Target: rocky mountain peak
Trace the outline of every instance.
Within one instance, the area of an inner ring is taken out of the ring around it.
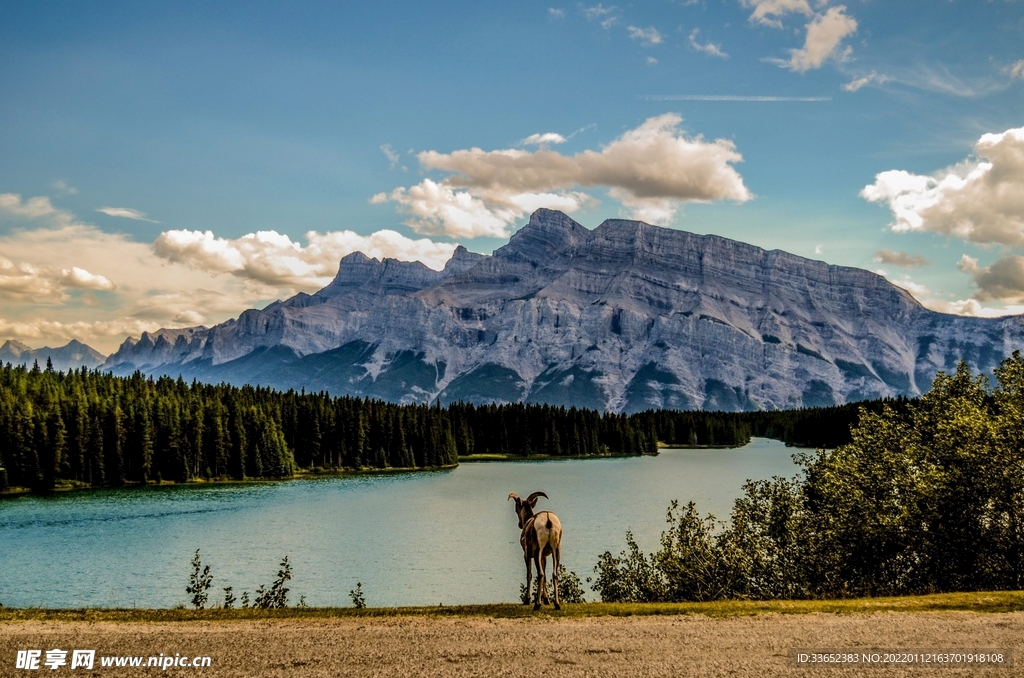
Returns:
[[[461,245],[458,245],[449,260],[444,267],[443,272],[446,276],[458,275],[467,271],[488,258],[490,256],[477,253],[471,252]]]
[[[7,340],[0,349],[0,354],[9,354],[13,356],[19,356],[24,352],[33,350],[28,345],[16,340]]]
[[[563,256],[580,243],[590,238],[590,231],[563,213],[555,210],[539,209],[532,214],[528,224],[512,236],[508,244],[494,252],[494,256],[509,259],[520,259],[536,263],[547,263],[554,257]]]

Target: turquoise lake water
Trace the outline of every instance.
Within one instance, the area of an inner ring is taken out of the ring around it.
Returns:
[[[349,591],[360,581],[368,606],[462,604],[517,600],[525,574],[516,519],[507,495],[544,491],[551,500],[539,499],[538,508],[556,511],[563,525],[563,564],[582,578],[590,575],[600,553],[625,548],[625,531],[631,530],[644,551],[656,550],[670,500],[696,501],[699,511],[726,518],[745,480],[795,475],[794,449],[772,440],[756,439],[743,448],[724,450],[664,450],[656,457],[530,462],[465,463],[455,469],[435,472],[357,475],[237,485],[187,486],[80,492],[48,497],[22,497],[0,501],[0,604],[16,607],[169,607],[185,603],[191,556],[198,547],[214,575],[211,603],[220,601],[222,587],[232,585],[236,596],[272,581],[285,554],[294,566],[290,603],[303,595],[312,606],[350,606]]]

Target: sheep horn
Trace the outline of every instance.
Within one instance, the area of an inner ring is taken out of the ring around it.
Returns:
[[[542,496],[546,498],[548,498],[548,496],[543,492],[534,492],[527,498],[526,502],[531,502],[538,497]]]
[[[514,498],[518,500],[520,498],[515,493],[511,493],[508,495],[508,499],[512,499]]]

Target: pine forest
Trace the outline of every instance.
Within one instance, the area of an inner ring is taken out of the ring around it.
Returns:
[[[25,487],[41,493],[63,486],[98,487],[171,481],[292,477],[299,470],[425,469],[450,466],[469,455],[497,455],[501,457],[641,455],[657,453],[658,444],[725,447],[745,444],[754,434],[805,446],[832,447],[849,442],[849,430],[863,407],[878,411],[882,402],[815,409],[745,413],[649,411],[627,415],[545,405],[396,404],[320,393],[278,392],[265,387],[214,385],[137,373],[127,378],[85,368],[67,371],[8,365],[0,367],[0,487]],[[888,401],[889,406],[902,407],[906,401]]]

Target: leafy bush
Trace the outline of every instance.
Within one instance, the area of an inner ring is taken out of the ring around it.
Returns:
[[[204,609],[208,599],[208,591],[212,583],[212,576],[208,565],[204,568],[201,563],[200,550],[196,549],[192,562],[193,571],[190,577],[190,582],[186,589],[186,593],[191,594],[191,603],[195,609]]]
[[[287,608],[287,597],[289,590],[285,585],[292,577],[292,568],[286,555],[280,564],[280,568],[277,577],[268,590],[262,585],[256,590],[255,607],[264,609]]]
[[[1024,584],[1024,359],[1017,351],[994,371],[999,385],[989,393],[985,376],[974,377],[963,362],[952,376],[939,372],[930,391],[917,400],[875,412],[863,411],[847,445],[797,456],[803,472],[795,478],[748,482],[727,523],[717,523],[712,515],[701,518],[692,502],[681,510],[675,501],[668,509],[669,529],[662,534],[660,550],[646,557],[627,531],[625,550],[617,557],[606,551],[598,559],[594,588],[605,601],[699,601],[726,598],[819,598],[1021,588]]]
[[[583,585],[577,574],[571,571],[567,571],[564,565],[559,564],[559,594],[560,602],[567,603],[581,603],[585,602]],[[526,584],[520,584],[520,599],[523,604],[530,604],[534,599],[531,595],[536,593],[536,588],[540,583],[539,574],[534,580],[534,588],[532,592],[528,590]],[[548,592],[553,594],[553,579],[548,582]]]
[[[584,596],[584,589],[581,580],[575,572],[566,570],[564,565],[559,564],[559,595],[561,602],[572,604],[586,602]]]
[[[355,608],[360,609],[365,608],[366,604],[362,589],[361,582],[357,582],[356,587],[349,592],[349,595]]]

